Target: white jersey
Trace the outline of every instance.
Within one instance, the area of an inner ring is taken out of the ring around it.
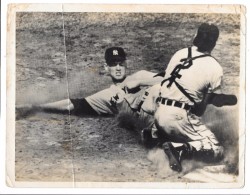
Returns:
[[[110,88],[105,89],[92,95],[85,98],[86,100],[93,109],[99,114],[116,114],[118,113],[117,104],[121,104],[125,99],[128,102],[131,108],[136,108],[140,102],[140,99],[144,93],[144,89],[143,89],[139,91],[135,94],[128,94],[125,89],[124,87],[126,82],[133,81],[139,79],[144,79],[151,78],[156,74],[148,71],[143,70],[129,76],[121,83],[111,85]]]
[[[199,58],[193,60],[193,65],[187,69],[183,69],[178,73],[181,75],[181,79],[176,78],[176,82],[180,84],[185,90],[196,102],[200,102],[203,98],[204,93],[211,92],[220,86],[223,74],[222,68],[218,62],[211,56],[207,56]],[[161,97],[171,99],[189,104],[193,103],[178,89],[174,83],[172,85],[170,88],[166,88],[169,82],[167,80],[161,88],[160,93]],[[186,48],[176,52],[173,57],[172,57],[166,70],[165,79],[169,78],[171,73],[178,64],[182,64],[179,59],[187,58],[188,54],[188,49]],[[192,57],[203,55],[203,53],[197,51],[197,47],[192,46]]]
[[[202,123],[201,118],[182,108],[171,105],[166,105],[159,102],[155,115],[155,121],[159,128],[163,130],[167,134],[169,139],[173,142],[182,143],[188,142],[192,146],[198,151],[206,149],[216,151],[219,143],[213,132]],[[220,86],[223,73],[222,68],[216,60],[210,56],[193,59],[193,64],[187,69],[181,69],[179,73],[182,78],[176,78],[176,82],[180,84],[191,97],[197,102],[199,102],[203,99],[204,93],[211,92]],[[192,105],[194,103],[186,97],[177,87],[175,83],[172,84],[170,88],[167,88],[169,81],[166,81],[160,89],[160,93],[161,97]],[[178,64],[182,64],[180,61],[188,56],[188,48],[180,50],[172,57],[166,71],[165,79],[169,78],[173,70]],[[192,57],[203,55],[203,53],[198,52],[196,47],[192,47]]]

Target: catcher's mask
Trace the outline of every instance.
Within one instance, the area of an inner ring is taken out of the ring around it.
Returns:
[[[212,24],[211,24],[204,23],[199,26],[195,39],[194,37],[193,45],[197,47],[200,52],[210,52],[215,47],[217,39],[218,39],[219,35],[219,31],[218,27]]]

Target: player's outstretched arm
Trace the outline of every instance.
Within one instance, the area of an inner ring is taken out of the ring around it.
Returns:
[[[142,86],[152,86],[159,83],[163,80],[163,77],[159,76],[154,77],[157,74],[149,71],[141,70],[143,71],[139,71],[133,75],[132,76],[133,79],[130,79],[132,80],[125,83],[125,87],[127,87],[127,89],[133,89]]]
[[[73,110],[74,107],[71,101],[69,100],[71,99],[63,99],[65,100],[55,101],[57,102],[48,103],[40,105],[35,106],[33,107],[41,111],[45,111],[46,113],[46,111],[50,112],[51,110],[51,112],[55,111],[56,113],[56,111],[61,112],[68,112],[72,110]]]
[[[197,108],[196,106],[194,110],[193,108],[193,113],[199,116],[203,115],[205,111],[208,104],[211,104],[217,107],[228,106],[232,106],[237,104],[237,97],[235,95],[231,94],[227,94],[207,93],[204,98],[202,102],[197,105]]]
[[[72,103],[69,99],[64,99],[66,100],[62,100],[50,103],[42,104],[38,105],[34,105],[30,104],[20,105],[16,106],[16,119],[24,118],[37,112],[46,112],[63,113],[67,113],[72,110],[73,110],[74,107]]]

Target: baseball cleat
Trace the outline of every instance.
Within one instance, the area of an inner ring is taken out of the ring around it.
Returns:
[[[170,142],[164,142],[162,146],[165,153],[168,156],[170,168],[175,171],[180,172],[182,171],[182,167],[179,159],[179,154],[178,152],[173,146]]]

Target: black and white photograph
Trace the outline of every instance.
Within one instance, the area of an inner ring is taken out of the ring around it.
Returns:
[[[7,130],[7,148],[10,152],[7,156],[7,185],[13,187],[61,186],[74,187],[129,187],[140,188],[145,187],[162,188],[240,188],[244,186],[245,125],[245,7],[241,5],[134,5],[55,4],[49,5],[10,4],[9,8],[8,39],[7,94]]]

